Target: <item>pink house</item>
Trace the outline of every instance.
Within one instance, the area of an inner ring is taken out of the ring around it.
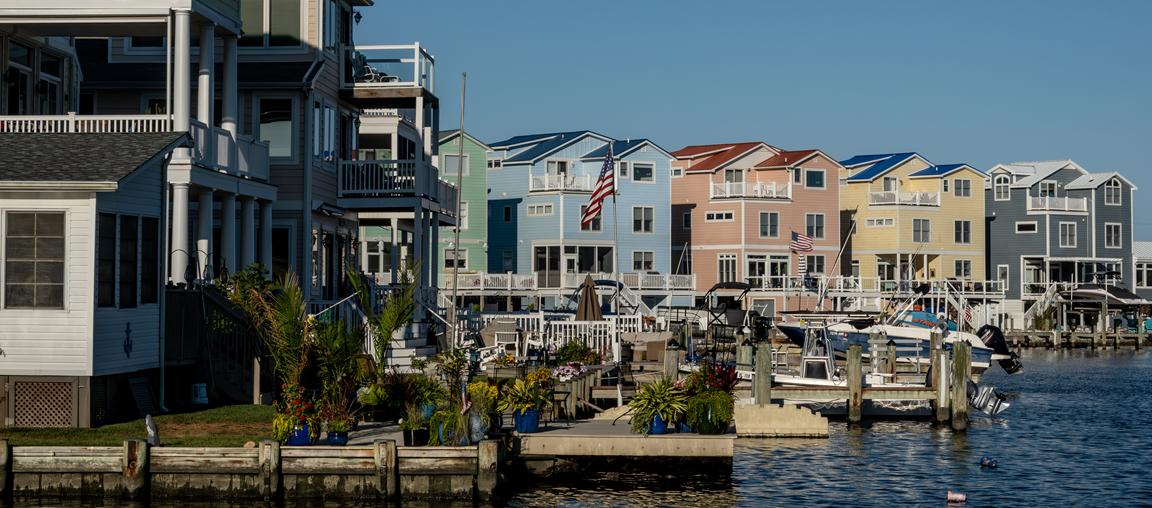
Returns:
[[[798,255],[804,255],[809,275],[833,275],[841,271],[836,259],[840,245],[840,216],[838,190],[839,163],[819,150],[785,151],[762,142],[688,146],[672,153],[676,158],[672,164],[672,253],[682,273],[696,273],[696,295],[701,296],[718,282],[746,282],[755,286],[750,304],[765,315],[776,316],[780,311],[810,308],[817,294],[799,278]],[[793,231],[813,238],[813,251],[794,255],[789,247]]]

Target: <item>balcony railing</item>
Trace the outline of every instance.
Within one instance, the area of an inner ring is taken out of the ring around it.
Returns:
[[[875,192],[869,193],[869,205],[899,205],[922,206],[940,206],[940,192],[898,192],[888,191],[886,192]]]
[[[787,184],[779,185],[775,182],[724,182],[720,183],[712,183],[710,187],[710,198],[715,199],[738,198],[785,199],[791,198],[791,187]]]
[[[679,290],[690,291],[695,289],[695,275],[652,273],[624,272],[619,274],[605,273],[566,273],[559,278],[560,288],[575,290],[584,282],[586,276],[591,275],[594,280],[612,280],[618,276],[627,287],[634,290]],[[494,291],[533,290],[548,288],[556,290],[557,286],[541,286],[538,281],[542,279],[537,273],[527,274],[505,273],[472,273],[459,273],[459,287],[463,290],[490,290]],[[452,278],[446,277],[444,288],[451,288],[453,283]]]
[[[787,276],[751,276],[746,280],[754,289],[772,291],[798,291],[805,290],[814,292],[825,290],[831,295],[860,294],[868,294],[881,295],[910,293],[925,284],[929,285],[931,294],[938,295],[947,292],[955,293],[970,297],[986,296],[991,297],[1004,295],[1005,289],[1001,281],[949,280],[918,281],[914,280],[897,281],[871,277],[831,276],[815,275],[810,277]]]
[[[440,202],[443,210],[454,214],[457,189],[449,182],[439,179],[438,169],[427,162],[412,160],[369,160],[367,161],[341,161],[339,165],[338,182],[338,192],[340,198],[355,198],[401,196],[425,197]]]
[[[218,127],[209,128],[203,123],[193,120],[189,124],[189,133],[193,141],[192,161],[201,166],[239,176],[266,181],[268,177],[269,157],[267,143],[247,136],[233,137],[230,132]],[[0,132],[25,133],[143,133],[172,132],[173,128],[171,117],[167,115],[80,115],[69,113],[64,115],[18,116],[0,116]]]
[[[592,191],[592,185],[591,177],[588,175],[560,175],[547,174],[543,175],[530,175],[529,192],[558,191]]]
[[[1027,211],[1054,211],[1077,212],[1086,212],[1088,209],[1087,198],[1060,197],[1044,196],[1029,196]]]
[[[344,47],[341,62],[342,89],[421,88],[435,94],[435,58],[417,43],[410,45],[358,45],[354,47]]]

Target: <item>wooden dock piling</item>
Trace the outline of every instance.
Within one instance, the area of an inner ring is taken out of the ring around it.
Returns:
[[[756,346],[755,368],[754,381],[754,397],[757,405],[764,406],[771,403],[771,386],[772,382],[771,371],[771,344],[767,343],[761,343]]]
[[[952,345],[952,377],[950,389],[951,423],[953,430],[966,430],[968,422],[967,383],[970,375],[971,357],[971,346],[965,342],[957,342]]]
[[[949,372],[949,364],[947,360],[947,352],[941,349],[933,351],[931,372],[932,376],[931,385],[935,392],[935,398],[932,402],[934,422],[938,424],[942,424],[950,419],[950,406],[948,396],[949,395],[948,388],[950,379]]]
[[[862,372],[862,347],[858,344],[854,344],[849,347],[847,361],[848,409],[848,420],[849,424],[855,424],[860,423],[862,416],[862,408],[863,402],[862,391],[863,387]]]

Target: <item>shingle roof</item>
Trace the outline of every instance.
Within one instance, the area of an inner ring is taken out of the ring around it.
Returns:
[[[871,181],[904,162],[919,155],[914,152],[901,152],[903,153],[863,155],[859,155],[840,162],[844,167],[859,166],[871,163],[869,167],[849,177],[847,181],[851,182],[856,181]]]
[[[0,181],[15,182],[118,182],[157,155],[178,146],[187,139],[187,134],[178,132],[161,133],[0,133]]]
[[[1135,259],[1152,259],[1152,241],[1132,241],[1132,254]]]
[[[692,159],[691,165],[687,168],[687,172],[699,172],[714,171],[740,156],[760,147],[765,147],[777,151],[774,147],[762,142],[745,142],[731,144],[687,146],[671,154],[679,159]]]
[[[788,167],[801,161],[820,151],[812,148],[807,150],[782,151],[757,164],[755,168],[759,169],[766,168],[775,168]]]
[[[959,164],[933,165],[909,175],[913,178],[943,177],[965,169],[970,169],[979,173],[983,172],[967,164],[961,163]]]

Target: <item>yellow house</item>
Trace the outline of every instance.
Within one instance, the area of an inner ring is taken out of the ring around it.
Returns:
[[[841,162],[840,185],[841,222],[844,235],[843,273],[857,277],[866,285],[875,280],[881,290],[891,289],[900,281],[933,281],[946,280],[985,281],[985,207],[983,185],[985,174],[966,164],[935,165],[914,152],[856,156]]]

